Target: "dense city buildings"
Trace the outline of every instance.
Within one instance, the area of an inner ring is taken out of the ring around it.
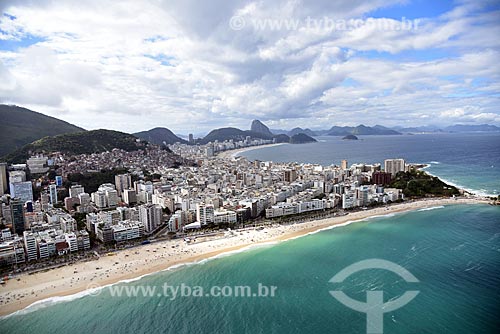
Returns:
[[[62,156],[57,153],[53,156],[35,156],[27,160],[27,165],[0,165],[0,178],[9,171],[11,197],[2,196],[2,222],[9,228],[0,244],[0,262],[8,264],[29,262],[90,249],[90,237],[101,243],[126,243],[168,232],[181,233],[203,228],[234,227],[256,220],[273,219],[329,210],[344,210],[397,201],[404,197],[399,189],[385,188],[397,173],[408,169],[403,159],[389,159],[384,162],[385,171],[380,164],[354,164],[349,166],[347,160],[342,160],[341,166],[260,161],[250,161],[241,157],[220,157],[220,152],[232,149],[265,144],[271,141],[248,138],[237,141],[214,142],[204,145],[172,144],[169,149],[180,156],[179,161],[190,162],[173,167],[168,163],[162,149],[150,149],[149,156],[116,150],[99,154],[79,155],[76,159]],[[114,175],[112,183],[102,183],[89,193],[83,185],[67,180],[70,173],[94,173],[106,164],[119,167],[123,172]],[[43,171],[46,167],[59,173],[41,190],[38,198],[33,198],[33,185],[41,183],[36,179],[27,179],[26,170]],[[78,228],[75,214],[83,214],[85,229]],[[119,165],[112,164],[120,159]]]

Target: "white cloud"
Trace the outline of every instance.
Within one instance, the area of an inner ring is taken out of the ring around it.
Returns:
[[[270,2],[256,1],[101,1],[47,1],[3,1],[0,9],[9,14],[0,17],[0,102],[19,104],[66,120],[87,128],[103,127],[134,132],[161,125],[183,132],[212,128],[218,126],[248,127],[251,119],[258,118],[278,127],[328,127],[334,124],[376,124],[393,125],[465,122],[485,122],[500,123],[498,107],[499,79],[499,12],[491,10],[482,2],[460,2],[452,11],[435,18],[421,17],[417,30],[382,30],[365,25],[345,31],[314,30],[303,26],[296,29],[256,29],[250,22],[257,19],[296,19],[303,23],[306,18],[361,19],[382,22],[385,18],[371,19],[369,12],[401,1],[318,1],[282,0]],[[240,31],[230,29],[229,22],[233,14],[246,18],[247,25]],[[21,44],[13,49],[2,46],[16,41]],[[22,44],[36,37],[34,45]]]

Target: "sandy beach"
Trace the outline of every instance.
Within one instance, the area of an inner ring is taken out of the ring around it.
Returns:
[[[6,315],[25,308],[38,301],[57,296],[68,296],[88,289],[106,285],[160,271],[179,264],[190,263],[213,257],[222,253],[235,251],[252,246],[256,246],[266,243],[284,241],[337,225],[365,219],[376,216],[452,204],[464,204],[489,203],[485,200],[473,198],[461,198],[457,199],[447,198],[445,199],[429,199],[397,204],[351,213],[347,215],[291,225],[275,225],[260,229],[247,229],[228,232],[216,239],[188,244],[182,240],[165,241],[133,248],[117,252],[113,256],[106,255],[96,260],[74,264],[33,274],[22,274],[7,281],[5,285],[0,286],[0,315]]]
[[[220,158],[233,158],[238,154],[244,152],[262,148],[266,147],[270,147],[283,145],[287,143],[276,143],[274,144],[269,144],[263,145],[253,146],[242,148],[224,151],[217,154],[219,155],[216,155]]]

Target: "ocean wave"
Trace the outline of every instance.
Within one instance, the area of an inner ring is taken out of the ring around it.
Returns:
[[[428,211],[437,209],[441,209],[445,207],[443,206],[433,206],[435,207],[424,208],[417,210],[421,212],[424,211]]]
[[[58,296],[46,298],[35,302],[22,309],[7,315],[0,317],[0,320],[13,316],[23,315],[63,302],[69,302],[90,295],[96,295],[98,291],[120,284],[126,284],[141,280],[145,277],[158,274],[162,272],[171,271],[179,268],[202,264],[206,263],[206,262],[240,253],[259,248],[269,247],[279,243],[282,241],[270,241],[240,248],[240,249],[223,252],[205,259],[201,259],[197,261],[186,262],[173,265],[161,270],[142,275],[129,279],[120,280],[116,282],[101,286],[90,288],[77,293],[65,296]]]
[[[289,238],[284,240],[264,242],[246,246],[239,249],[223,252],[213,256],[195,261],[176,264],[168,267],[162,270],[157,271],[138,276],[130,279],[126,279],[105,285],[89,289],[87,289],[77,293],[65,296],[59,296],[51,297],[34,302],[23,309],[7,315],[0,317],[0,320],[6,318],[13,316],[22,315],[62,302],[69,302],[90,295],[94,295],[97,291],[119,284],[127,284],[136,281],[138,281],[145,277],[158,274],[162,272],[169,271],[184,267],[201,264],[217,259],[259,248],[274,246],[283,242],[294,240],[306,236],[341,227],[347,226],[354,223],[361,222],[366,222],[373,219],[394,217],[395,215],[407,213],[407,211],[398,212],[378,215],[347,221],[343,223],[329,226],[304,234]]]
[[[351,224],[356,222],[360,222],[362,220],[355,220],[351,221],[347,221],[343,223],[324,227],[314,231],[301,235],[294,237],[289,238],[283,241],[289,241],[297,239],[305,236],[317,234],[317,233],[325,231],[334,229],[339,227],[343,227]]]
[[[442,164],[440,162],[436,161],[431,161],[428,163],[433,164],[437,164],[435,165]]]
[[[395,213],[391,213],[379,215],[376,215],[372,216],[362,219],[363,221],[375,219],[382,218],[387,218],[394,217],[396,214],[401,213],[406,213],[404,212],[397,212]]]
[[[1,320],[14,316],[23,315],[57,304],[63,302],[67,302],[85,297],[86,296],[92,294],[96,291],[101,289],[105,287],[100,287],[98,288],[88,289],[77,293],[65,296],[57,296],[51,297],[37,301],[29,305],[23,309],[4,316],[1,316],[0,319]]]
[[[312,235],[321,232],[334,229],[340,227],[344,227],[354,223],[362,222],[366,222],[373,219],[382,218],[388,218],[393,217],[398,214],[402,214],[407,212],[405,211],[401,211],[403,212],[390,213],[381,215],[377,215],[364,218],[362,218],[354,220],[350,220],[343,223],[324,227],[314,231],[306,233],[306,234],[298,236],[284,240],[285,241],[292,240],[308,235]]]
[[[495,188],[493,191],[493,193],[489,193],[488,190],[484,189],[474,189],[466,187],[455,182],[438,175],[432,173],[427,170],[428,166],[421,169],[426,169],[426,172],[426,173],[432,176],[437,177],[442,181],[447,184],[466,191],[479,196],[486,197],[494,197],[499,196]]]

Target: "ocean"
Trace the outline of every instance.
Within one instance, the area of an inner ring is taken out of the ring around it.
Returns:
[[[132,282],[113,285],[132,287],[147,286],[161,289],[166,283],[170,286],[202,287],[206,290],[214,286],[276,287],[274,296],[262,294],[255,297],[199,297],[187,296],[173,299],[162,296],[117,297],[109,288],[102,288],[99,295],[74,296],[68,301],[44,304],[0,320],[1,333],[280,333],[366,333],[366,315],[346,307],[330,295],[329,291],[343,291],[351,298],[365,302],[367,290],[383,291],[386,301],[396,299],[409,289],[420,293],[406,305],[383,316],[383,333],[497,333],[500,326],[500,208],[488,205],[452,205],[373,218],[272,245],[251,249],[243,252],[157,273]],[[354,273],[341,283],[329,283],[331,278],[349,265],[368,259],[383,259],[402,266],[419,280],[410,284],[393,272],[380,269],[367,269]]]
[[[493,195],[498,196],[500,192],[500,133],[443,133],[441,134],[423,134],[392,136],[359,136],[359,141],[344,140],[340,137],[325,136],[317,137],[318,142],[298,145],[286,144],[278,146],[265,147],[243,152],[239,154],[252,160],[309,163],[315,163],[323,165],[340,164],[341,160],[347,159],[349,163],[383,163],[383,159],[403,157],[408,162],[429,164],[428,172],[441,178],[449,183],[482,195]]]

